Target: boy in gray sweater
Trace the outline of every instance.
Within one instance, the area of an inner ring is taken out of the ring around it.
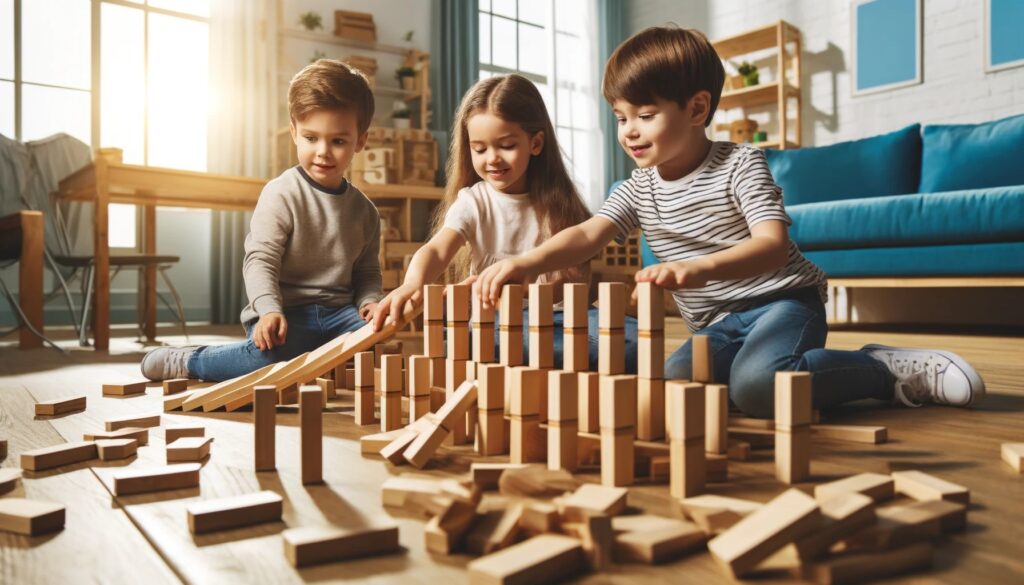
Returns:
[[[219,381],[243,375],[267,365],[303,354],[339,335],[362,327],[382,296],[379,258],[380,218],[373,204],[343,177],[354,155],[365,147],[374,110],[374,99],[364,75],[338,60],[321,59],[303,69],[292,80],[288,95],[291,134],[296,146],[299,163],[266,185],[258,200],[245,243],[244,279],[249,302],[240,315],[248,340],[228,345],[156,348],[145,355],[140,366],[148,379],[192,378]]]

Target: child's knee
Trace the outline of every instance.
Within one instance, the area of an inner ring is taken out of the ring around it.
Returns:
[[[738,368],[731,371],[729,391],[730,398],[737,407],[749,416],[760,418],[772,418],[774,414],[774,371],[751,371]]]
[[[689,357],[678,356],[676,353],[669,357],[664,366],[664,375],[666,379],[685,380],[691,379],[692,373],[692,363]]]

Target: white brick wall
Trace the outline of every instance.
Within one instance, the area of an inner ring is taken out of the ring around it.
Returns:
[[[761,0],[756,3],[744,0],[635,0],[629,4],[628,31],[635,32],[645,27],[670,22],[702,30],[712,39],[730,36],[783,19],[792,23],[803,32],[803,145],[823,145],[885,133],[913,123],[974,123],[1024,113],[1024,67],[985,74],[983,64],[983,5],[981,0],[928,0],[924,1],[924,80],[922,84],[854,98],[851,87],[852,62],[850,20],[851,9],[849,0]],[[765,115],[751,115],[772,131],[775,124]]]

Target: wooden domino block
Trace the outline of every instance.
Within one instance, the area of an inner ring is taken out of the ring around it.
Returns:
[[[523,321],[523,289],[522,285],[510,284],[503,285],[500,301],[499,321],[502,326],[516,326],[521,332]],[[505,364],[508,365],[518,365],[516,364]]]
[[[819,502],[822,519],[821,528],[797,540],[794,544],[798,557],[805,561],[826,555],[831,546],[845,537],[853,534],[876,521],[874,502],[870,497],[858,493],[846,492]]]
[[[664,385],[665,381],[661,379],[649,379],[641,377],[637,381],[638,388],[637,425],[637,437],[642,440],[649,441],[662,440],[665,436],[666,405],[665,400],[666,394]]]
[[[403,428],[393,431],[364,435],[359,438],[360,446],[360,453],[364,455],[377,455],[385,447],[400,435],[405,433],[407,429]]]
[[[426,356],[419,355],[415,356],[410,356],[407,361],[407,385],[410,397],[419,396],[429,396],[430,390],[430,358]]]
[[[613,529],[613,518],[605,515],[590,515],[576,523],[563,523],[562,527],[565,532],[581,540],[589,567],[593,571],[605,570],[612,561],[615,531]]]
[[[170,426],[165,429],[165,443],[169,444],[181,437],[201,437],[205,436],[205,427],[198,425],[192,424],[190,425],[182,425]]]
[[[638,388],[637,383],[637,377],[632,375],[616,375],[614,376],[602,376],[600,380],[600,394],[599,421],[601,430],[612,429],[633,428],[637,423]]]
[[[524,416],[537,416],[546,421],[547,415],[547,379],[545,371],[523,366],[506,368],[506,381],[505,388],[510,400],[510,414]]]
[[[871,444],[881,444],[887,442],[887,427],[881,426],[835,425],[831,424],[823,425],[811,425],[811,431],[815,438],[825,438],[853,442]]]
[[[48,447],[21,452],[20,464],[22,469],[33,471],[40,471],[52,468],[97,458],[98,454],[94,440],[80,442],[64,443]]]
[[[757,510],[751,513],[708,543],[708,548],[714,558],[737,578],[747,574],[762,561],[787,544],[816,530],[822,521],[820,510],[816,501],[799,490],[789,489]]]
[[[619,330],[625,327],[626,295],[626,288],[624,283],[610,282],[600,282],[598,288],[599,330]]]
[[[556,371],[549,371],[547,375],[547,398],[548,402],[547,417],[549,421],[578,421],[579,409],[578,376],[574,372]]]
[[[854,493],[866,495],[877,502],[893,498],[894,492],[894,480],[890,475],[873,473],[860,473],[846,478],[815,486],[814,495],[819,502],[847,493]]]
[[[636,284],[636,293],[638,305],[637,313],[638,331],[664,331],[665,308],[663,289],[651,282],[642,282]]]
[[[600,399],[599,401],[600,374],[593,372],[578,372],[577,379],[579,401],[578,414],[580,431],[587,433],[598,433],[599,427]]]
[[[316,380],[316,384],[320,389],[322,393],[322,397],[323,407],[326,408],[328,400],[336,397],[336,388],[335,381],[331,378],[318,377]]]
[[[543,462],[546,456],[546,435],[540,427],[540,420],[539,415],[522,416],[513,414],[510,418],[510,432],[509,460],[513,463],[524,463]]]
[[[194,535],[270,522],[280,521],[283,510],[283,498],[273,491],[266,490],[253,493],[192,503],[187,507],[188,527]]]
[[[883,553],[854,554],[831,557],[823,561],[802,567],[800,577],[821,585],[840,585],[850,583],[870,582],[924,568],[931,564],[933,555],[933,544],[921,542]]]
[[[857,551],[878,551],[889,550],[915,542],[931,540],[940,536],[943,531],[942,522],[948,511],[917,507],[923,501],[913,505],[888,507],[876,510],[877,522],[870,524],[860,531],[845,538],[841,544],[841,551],[845,553]],[[948,505],[957,506],[962,510],[965,506],[955,502],[943,502]]]
[[[477,452],[483,455],[497,455],[503,453],[505,449],[505,426],[504,413],[505,391],[505,367],[497,364],[480,364],[478,372],[478,423],[475,444]]]
[[[517,584],[538,583],[555,583],[580,574],[584,567],[584,555],[580,541],[563,535],[542,534],[507,548],[472,561],[467,565],[470,584],[499,583]]]
[[[384,432],[400,428],[402,427],[402,395],[399,393],[382,393],[381,398],[380,416],[381,422],[381,431]]]
[[[424,285],[423,290],[424,303],[423,318],[424,322],[444,322],[445,297],[445,285]]]
[[[570,472],[562,469],[549,469],[544,466],[534,465],[524,465],[519,468],[509,469],[502,473],[499,482],[499,490],[502,495],[511,497],[548,498],[563,495],[567,492],[572,492],[580,486],[580,482],[574,478]]]
[[[728,449],[728,386],[716,384],[707,384],[705,388],[705,449],[708,453],[725,454]]]
[[[475,503],[458,500],[452,500],[441,512],[433,517],[424,527],[426,550],[438,554],[449,555],[461,549],[466,534],[470,529],[477,516]]]
[[[473,483],[481,490],[491,490],[498,489],[500,478],[505,471],[512,469],[521,469],[529,466],[524,464],[502,463],[477,463],[471,463],[470,471]]]
[[[491,411],[495,410],[504,411],[505,393],[506,367],[499,364],[480,364],[477,376],[478,394],[478,409]]]
[[[524,506],[523,512],[520,522],[520,527],[526,534],[533,535],[552,532],[559,532],[561,524],[558,508],[554,504],[543,502],[531,502]]]
[[[275,453],[276,445],[276,390],[274,386],[254,386],[254,395],[253,417],[254,425],[254,470],[259,471],[267,471],[276,469]]]
[[[733,526],[746,516],[762,507],[760,503],[742,499],[709,494],[703,494],[680,500],[680,507],[682,511],[708,534],[718,534]]]
[[[102,384],[102,394],[105,396],[125,396],[145,393],[147,385],[147,382],[136,382],[138,383],[122,384]]]
[[[384,393],[402,393],[404,389],[403,362],[403,355],[382,355],[381,380],[381,391]]]
[[[471,349],[472,362],[480,363],[489,363],[495,361],[495,334],[496,330],[493,322],[472,322]]]
[[[598,339],[598,372],[604,375],[617,375],[625,372],[625,336],[624,329],[614,329],[610,330],[600,329]]]
[[[509,325],[501,324],[499,332],[499,361],[502,365],[509,366],[518,366],[523,364],[523,331],[521,325]]]
[[[633,441],[635,429],[631,427],[627,428],[606,428],[602,427],[600,431],[601,451],[601,484],[607,486],[627,486],[634,484],[635,472],[635,450]]]
[[[450,360],[469,360],[471,356],[470,345],[470,332],[468,322],[455,322],[449,321],[447,325],[447,350],[446,357]]]
[[[374,356],[374,352],[360,352],[355,354],[354,358],[355,368],[355,378],[354,383],[357,390],[375,387],[375,377]]]
[[[533,326],[531,325],[529,329],[529,366],[532,368],[548,369],[554,367],[554,327],[550,326]]]
[[[120,439],[109,439],[96,441],[97,452],[100,459],[106,461],[124,459],[135,455],[137,451],[138,443],[135,439],[125,438]]]
[[[189,462],[200,462],[209,455],[212,437],[182,437],[167,445],[166,448],[166,459],[167,463]]]
[[[577,283],[565,283],[563,286],[563,325],[565,329],[579,330],[580,329],[587,329],[589,324],[588,313],[590,305],[589,298],[589,288],[587,284]]]
[[[455,284],[446,286],[447,316],[450,328],[452,322],[466,322],[470,321],[471,313],[471,304],[470,300],[471,290],[471,286],[467,284]],[[467,358],[458,358],[461,359],[469,359]]]
[[[670,451],[670,468],[669,473],[670,493],[673,498],[684,498],[696,496],[703,491],[707,480],[708,470],[703,437],[688,439],[670,439],[669,445]]]
[[[355,425],[364,426],[376,424],[374,392],[373,388],[363,389],[356,387],[354,395],[354,405]]]
[[[285,556],[293,567],[300,568],[330,562],[398,552],[400,548],[398,526],[393,524],[380,524],[374,526],[355,528],[342,528],[323,526],[312,526],[288,529],[282,533]]]
[[[577,439],[578,435],[578,420],[568,421],[549,421],[547,431],[547,462],[549,469],[563,469],[573,472],[577,469],[578,461]]]
[[[710,383],[714,381],[714,368],[713,357],[710,345],[710,338],[704,335],[693,335],[690,340],[692,353],[691,359],[692,369],[692,381],[702,383]]]
[[[423,349],[424,355],[433,358],[443,358],[446,352],[444,334],[444,326],[443,322],[424,321],[423,334]]]
[[[191,381],[187,378],[176,378],[176,379],[163,380],[162,385],[163,394],[168,395],[178,393],[187,390],[189,381]]]
[[[506,436],[506,421],[502,410],[492,411],[479,410],[478,415],[477,431],[474,443],[476,451],[480,454],[485,456],[505,454]]]
[[[199,487],[201,464],[197,463],[181,463],[159,467],[129,469],[116,473],[113,477],[113,488],[115,496],[120,496],[169,490]]]
[[[466,380],[468,360],[460,360],[446,359],[446,400],[450,400],[457,390]],[[465,421],[458,422],[452,421],[444,426],[449,430],[451,444],[456,445],[466,444],[470,437],[467,432]]]
[[[664,331],[649,331],[639,330],[638,335],[638,360],[637,365],[640,378],[659,379],[664,378],[665,348]]]
[[[109,420],[105,422],[105,430],[109,431],[113,431],[128,427],[137,428],[147,428],[160,426],[161,422],[161,417],[158,413],[157,415],[124,417],[119,419]]]
[[[810,451],[811,437],[809,427],[797,427],[788,432],[776,430],[775,448],[776,478],[783,483],[790,484],[806,481],[809,477],[809,473],[811,455]]]
[[[63,529],[65,522],[65,506],[59,504],[21,498],[10,497],[0,499],[0,530],[28,536],[39,536]]]
[[[35,415],[40,416],[52,416],[85,410],[87,402],[87,397],[83,395],[36,403],[35,406]]]
[[[701,547],[706,539],[705,532],[695,525],[687,522],[677,520],[671,525],[653,529],[622,533],[615,536],[614,549],[614,557],[617,562],[637,562],[649,564],[657,564],[674,560]]]
[[[22,474],[22,470],[15,468],[0,468],[0,495],[1,495],[13,490],[17,485],[21,478]]]
[[[559,510],[565,522],[581,522],[587,517],[593,515],[616,516],[625,511],[627,504],[628,489],[621,487],[583,483],[573,493],[558,500]]]
[[[945,500],[970,505],[970,493],[967,488],[922,472],[914,470],[906,471],[896,471],[891,473],[894,483],[894,488],[896,492],[920,501],[935,500]]]
[[[791,484],[806,481],[810,474],[810,426],[812,419],[812,405],[811,376],[810,372],[775,372],[775,446],[776,478],[784,483]]]
[[[569,372],[581,372],[589,369],[589,337],[587,327],[572,329],[566,327],[563,331],[563,370]]]
[[[1014,470],[1018,473],[1024,472],[1024,443],[1001,443],[1001,459]]]
[[[319,388],[313,387],[303,387],[299,393],[300,444],[301,476],[303,485],[323,482],[322,466],[323,462],[322,446],[323,442],[322,421],[322,405]]]
[[[130,438],[136,440],[140,446],[144,446],[148,444],[148,429],[130,427],[115,431],[107,432],[96,432],[83,434],[83,441],[92,441],[110,439]]]
[[[528,324],[531,328],[538,327],[548,327],[553,326],[554,285],[546,283],[535,283],[528,286],[529,315]]]
[[[471,290],[471,321],[475,324],[495,324],[495,319],[496,309],[493,307],[484,308],[482,298],[478,295],[472,294]]]

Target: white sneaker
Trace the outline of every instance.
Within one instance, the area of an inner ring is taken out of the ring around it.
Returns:
[[[911,407],[918,407],[927,402],[956,406],[972,406],[980,403],[985,397],[984,383],[977,371],[960,356],[951,352],[936,350],[900,348],[871,344],[860,348],[887,366],[896,379],[894,400]]]
[[[147,379],[154,381],[190,377],[187,365],[189,359],[199,346],[187,346],[183,347],[159,347],[149,351],[144,357],[140,365],[142,373]]]

